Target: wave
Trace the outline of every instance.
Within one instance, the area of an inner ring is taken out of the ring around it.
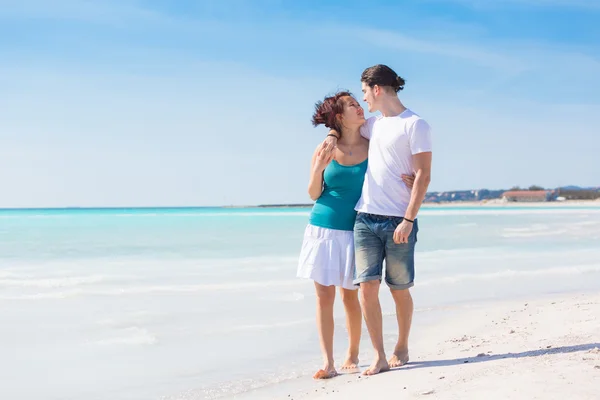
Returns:
[[[538,231],[542,231],[550,229],[549,225],[543,224],[534,224],[528,227],[512,228],[505,228],[504,231],[507,232],[521,232]]]
[[[566,267],[561,267],[527,270],[514,270],[510,269],[486,273],[476,274],[458,274],[450,277],[435,278],[417,283],[420,286],[432,286],[444,284],[452,284],[461,283],[467,281],[486,281],[501,278],[527,277],[542,276],[553,276],[576,275],[580,275],[592,273],[600,273],[600,264],[592,264],[590,265],[582,265]]]
[[[0,286],[34,287],[41,288],[55,288],[70,287],[97,283],[105,281],[105,277],[101,276],[68,277],[58,278],[44,278],[40,279],[30,278],[14,278],[16,274],[11,274],[13,278],[11,279],[5,279],[0,274]]]
[[[532,237],[551,236],[564,235],[570,232],[566,230],[551,230],[539,231],[531,230],[533,231],[528,231],[508,233],[503,233],[501,236],[505,238],[519,238]]]
[[[533,224],[527,227],[511,228],[504,228],[503,232],[500,236],[508,238],[551,236],[564,235],[575,236],[595,234],[599,233],[597,226],[600,225],[600,222],[596,221],[580,221],[582,222],[565,224],[563,223],[550,225],[544,224]]]
[[[211,217],[253,217],[257,216],[270,217],[293,216],[309,216],[311,211],[275,211],[271,212],[265,211],[250,211],[246,212],[201,212],[195,213],[191,212],[183,213],[120,213],[90,214],[69,214],[45,215],[41,214],[27,215],[0,215],[0,219],[68,219],[81,217],[88,218],[149,218],[153,217],[164,218],[177,218],[184,217],[188,218],[192,217],[196,218]]]
[[[113,217],[126,218],[203,218],[226,217],[295,217],[299,216],[306,217],[310,215],[310,208],[300,210],[296,209],[278,209],[266,210],[262,209],[215,210],[207,211],[203,210],[193,211],[188,210],[176,211],[171,210],[143,211],[137,212],[129,210],[120,211],[116,210],[88,211],[90,212],[69,210],[55,213],[46,213],[42,211],[37,213],[23,212],[11,212],[7,214],[0,213],[0,219],[53,219],[76,218],[82,217],[87,218],[109,218]],[[600,207],[554,207],[550,206],[532,207],[482,207],[478,208],[456,207],[441,208],[424,206],[419,212],[419,216],[477,215],[494,215],[551,214],[555,215],[560,214],[600,214]]]
[[[83,296],[119,296],[170,293],[190,293],[245,290],[253,290],[276,287],[310,286],[307,280],[276,281],[248,282],[237,282],[218,284],[179,285],[164,285],[142,286],[100,289],[85,289],[79,288],[65,291],[34,293],[35,294],[6,295],[0,296],[1,300],[33,300],[62,299]],[[444,284],[454,284],[469,281],[485,281],[508,278],[542,276],[559,276],[578,275],[594,273],[600,273],[600,264],[583,264],[576,266],[526,270],[509,269],[485,273],[467,273],[424,280],[419,282],[418,286],[432,286]],[[280,301],[297,301],[302,300],[302,295],[298,293],[285,298],[279,298]]]
[[[504,228],[503,232],[501,236],[506,238],[519,237],[527,237],[550,236],[561,235],[567,233],[567,230],[563,229],[552,229],[549,225],[541,224],[535,224],[528,227],[512,228]]]
[[[101,259],[77,258],[66,260],[41,260],[37,261],[25,260],[10,260],[10,263],[0,259],[0,269],[5,264],[6,271],[0,270],[0,279],[11,277],[26,279],[35,277],[31,275],[20,275],[6,270],[41,269],[48,271],[59,271],[63,269],[71,269],[80,268],[83,264],[87,270],[104,269],[108,268],[112,270],[118,267],[120,274],[125,268],[134,269],[141,267],[145,270],[160,267],[194,268],[208,266],[215,268],[233,265],[243,267],[258,267],[295,264],[299,261],[296,255],[281,255],[271,256],[267,255],[230,257],[224,258],[166,258],[162,259],[145,255],[128,258],[116,256],[112,258]],[[120,275],[118,279],[137,279],[136,275]]]
[[[600,225],[600,221],[593,221],[587,220],[589,221],[582,221],[573,223],[573,225],[580,226],[586,226],[593,225],[595,226]]]
[[[0,220],[5,219],[58,219],[73,218],[78,216],[71,214],[46,215],[42,214],[31,214],[23,215],[13,214],[11,215],[0,215]]]
[[[414,256],[421,262],[439,261],[443,262],[447,259],[458,259],[463,260],[480,259],[486,259],[497,260],[500,256],[504,260],[508,258],[513,259],[529,259],[533,258],[538,259],[548,257],[567,257],[570,259],[579,259],[582,257],[589,259],[600,259],[600,248],[591,248],[567,250],[557,249],[546,249],[542,252],[536,251],[518,250],[510,246],[495,246],[493,247],[479,247],[451,249],[445,249],[425,251],[417,251]]]
[[[297,320],[292,321],[278,322],[270,324],[259,324],[241,325],[227,328],[219,332],[248,331],[266,330],[276,328],[284,328],[301,325],[314,324],[314,318],[309,319]],[[212,334],[213,333],[217,333],[215,330]]]
[[[0,299],[7,300],[32,300],[55,299],[62,299],[81,296],[116,296],[145,294],[164,293],[187,293],[200,292],[229,291],[255,289],[260,289],[274,287],[286,287],[308,285],[307,281],[299,280],[279,281],[238,282],[218,284],[178,285],[167,285],[139,286],[103,289],[75,289],[67,291],[38,293],[22,295],[8,295],[0,296]]]
[[[485,208],[475,210],[473,209],[461,209],[459,208],[451,210],[445,209],[441,210],[427,209],[422,209],[419,212],[419,216],[427,216],[472,215],[534,215],[532,214],[539,215],[577,214],[581,215],[596,214],[600,214],[600,207],[594,208],[589,208],[573,209],[556,207],[558,208],[530,208],[516,208],[512,209],[506,208],[499,209]]]
[[[173,214],[169,213],[161,214],[139,214],[135,213],[129,214],[114,214],[110,216],[125,217],[151,217],[155,216],[162,217],[222,217],[226,216],[228,217],[232,216],[239,217],[268,216],[268,217],[277,216],[309,216],[311,211],[292,211],[288,212],[284,211],[278,212],[269,212],[253,211],[251,212],[227,212],[205,213],[181,213]]]
[[[121,335],[104,339],[93,341],[92,344],[99,345],[150,345],[158,343],[157,337],[144,328],[134,327],[130,327],[120,330]]]

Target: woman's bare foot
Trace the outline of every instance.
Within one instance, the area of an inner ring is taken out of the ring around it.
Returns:
[[[322,369],[318,370],[313,376],[314,379],[329,379],[334,377],[338,375],[338,374],[334,367],[333,366],[325,365]]]
[[[392,356],[388,361],[389,367],[392,368],[400,367],[408,363],[409,359],[409,355],[408,350],[401,350],[397,351],[394,351],[393,355]]]
[[[348,356],[346,360],[342,365],[341,369],[345,371],[347,371],[358,370],[358,366],[359,360],[357,357],[352,357]]]
[[[374,375],[379,373],[382,372],[388,371],[390,368],[388,363],[383,356],[380,358],[376,358],[372,365],[366,370],[361,374],[364,375]]]

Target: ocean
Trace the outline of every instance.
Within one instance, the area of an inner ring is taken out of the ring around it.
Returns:
[[[230,398],[236,395],[248,396],[270,387],[308,380],[321,363],[314,319],[315,300],[313,283],[295,277],[298,253],[310,209],[302,208],[124,208],[120,209],[66,209],[0,210],[0,398],[15,400],[101,399],[120,400],[184,400]],[[443,310],[452,305],[573,291],[594,291],[600,289],[600,206],[534,206],[424,207],[419,215],[419,232],[416,257],[415,331],[432,325]],[[342,302],[336,301],[336,355],[341,362],[345,341]],[[388,290],[381,290],[382,306],[385,315],[395,313]],[[364,360],[368,361],[368,334],[363,333]]]

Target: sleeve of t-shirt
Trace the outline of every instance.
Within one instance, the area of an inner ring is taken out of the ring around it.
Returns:
[[[364,124],[360,127],[360,134],[365,138],[370,140],[371,138],[373,125],[376,119],[376,115],[372,117],[368,118]]]
[[[432,148],[431,127],[426,121],[422,119],[418,119],[413,125],[410,134],[410,146],[412,155],[425,152],[431,152]]]

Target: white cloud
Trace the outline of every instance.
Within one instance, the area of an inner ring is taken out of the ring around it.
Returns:
[[[389,49],[405,51],[417,53],[426,53],[451,58],[457,58],[483,66],[513,73],[518,73],[530,69],[531,66],[518,57],[488,50],[462,42],[454,41],[447,41],[435,39],[424,39],[413,37],[390,31],[366,28],[361,29],[353,29],[352,32],[364,40],[368,38],[369,44],[373,46],[382,47]]]
[[[438,86],[451,77],[455,86],[464,87],[464,91],[471,94],[494,91],[496,96],[502,97],[503,93],[515,94],[515,89],[532,98],[538,99],[552,94],[551,102],[559,95],[579,95],[579,101],[593,100],[598,103],[597,94],[600,90],[600,82],[597,78],[597,73],[600,69],[600,59],[595,48],[527,40],[509,40],[467,37],[462,37],[458,28],[451,39],[444,37],[443,32],[431,32],[426,36],[417,37],[391,31],[368,28],[355,28],[342,31],[347,35],[353,35],[367,46],[380,49],[386,59],[398,60],[398,63],[406,65],[407,56],[411,54],[420,54],[426,56],[418,59],[410,58],[413,63],[417,60],[433,74],[426,80]],[[334,27],[333,30],[339,34],[342,27]],[[481,66],[488,71],[482,73]]]

